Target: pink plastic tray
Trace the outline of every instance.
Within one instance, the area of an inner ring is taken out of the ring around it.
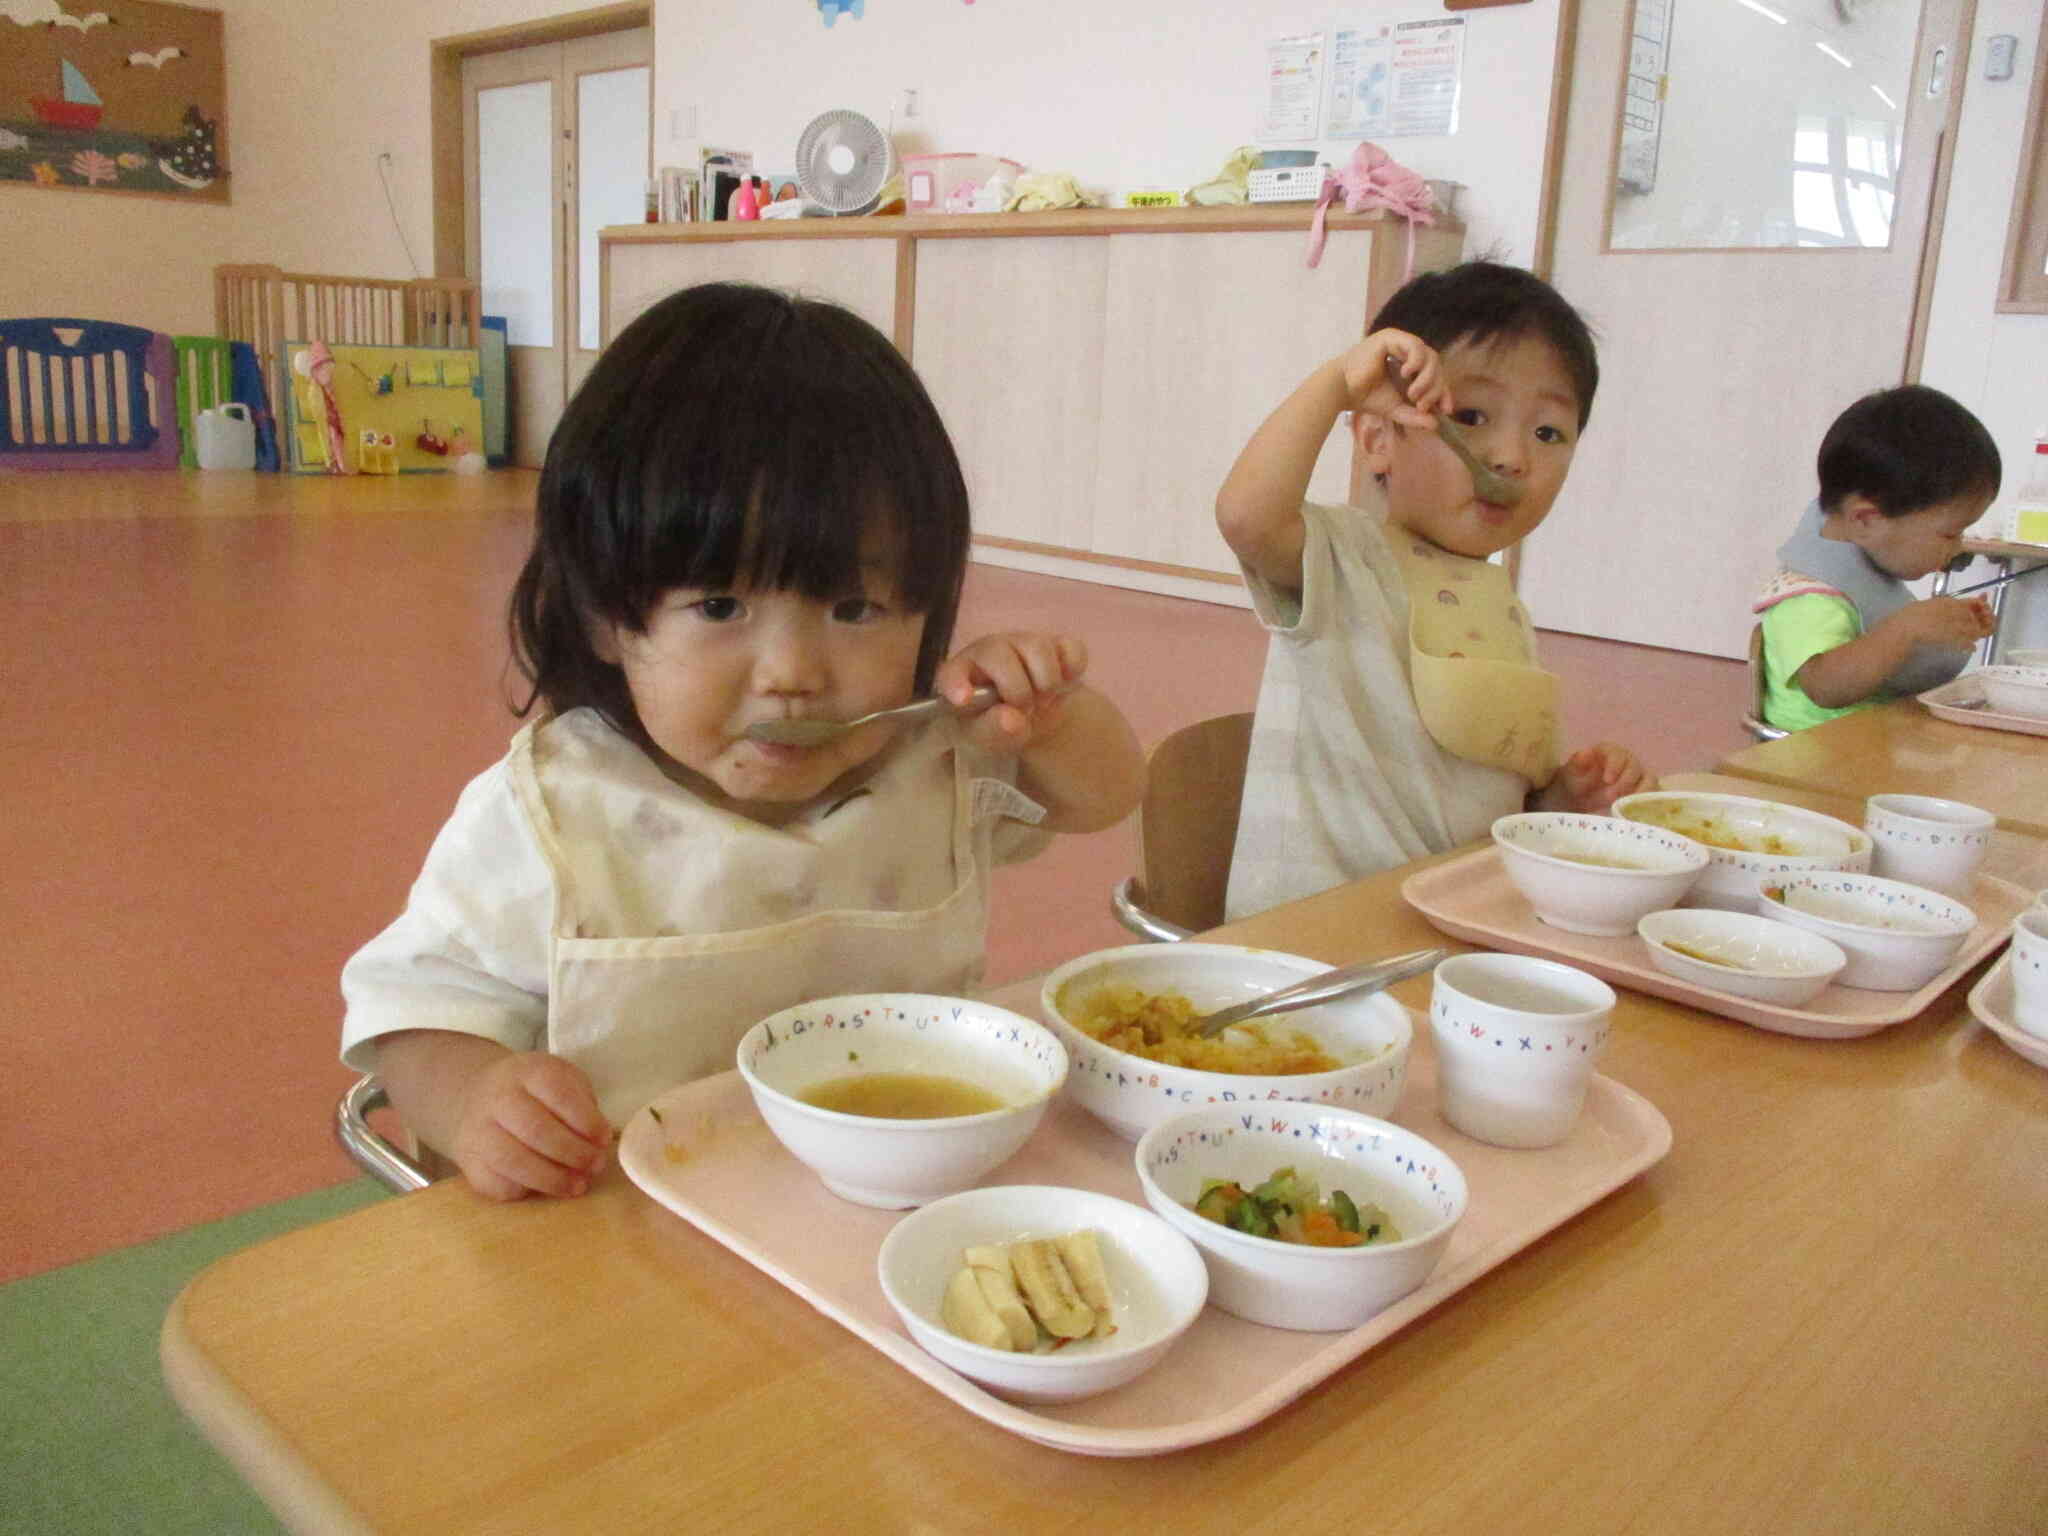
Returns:
[[[1635,935],[1608,937],[1577,934],[1542,923],[1507,875],[1497,848],[1487,847],[1417,872],[1403,883],[1402,896],[1442,932],[1494,949],[1558,959],[1599,975],[1610,982],[1779,1033],[1822,1039],[1855,1039],[1918,1016],[1950,986],[2005,941],[2012,917],[2032,899],[2029,893],[2004,880],[1979,873],[1968,902],[1979,919],[1949,967],[1914,993],[1883,992],[1831,985],[1800,1009],[1778,1007],[1687,983],[1656,968],[1643,941]]]
[[[1649,1101],[1609,1079],[1595,1076],[1581,1121],[1564,1143],[1538,1151],[1509,1151],[1474,1142],[1443,1124],[1435,1110],[1434,1064],[1424,1037],[1412,1055],[1399,1122],[1441,1147],[1457,1162],[1469,1182],[1469,1206],[1431,1280],[1355,1331],[1299,1334],[1255,1325],[1209,1307],[1160,1364],[1129,1385],[1074,1404],[1025,1407],[998,1398],[923,1352],[904,1330],[878,1285],[875,1254],[901,1214],[841,1202],[772,1138],[736,1072],[675,1088],[632,1117],[621,1136],[620,1165],[639,1187],[975,1415],[1056,1450],[1111,1457],[1153,1455],[1221,1438],[1257,1423],[1552,1229],[1660,1160],[1671,1146],[1670,1125]],[[1023,1150],[984,1183],[1074,1185],[1145,1204],[1133,1167],[1133,1147],[1061,1097]]]
[[[1918,700],[1936,716],[1960,723],[2038,735],[2048,735],[2048,719],[1992,710],[1983,694],[1981,684],[1973,674],[1967,672],[1950,682],[1918,695]]]
[[[1971,991],[1968,1000],[1971,1011],[2011,1049],[2035,1065],[2048,1068],[2048,1039],[2022,1030],[2016,1022],[2010,951],[1993,965]]]

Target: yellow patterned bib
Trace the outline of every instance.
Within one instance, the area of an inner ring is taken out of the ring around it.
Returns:
[[[1400,528],[1388,527],[1388,540],[1403,574],[1411,606],[1408,638],[1413,692],[1422,723],[1439,746],[1459,758],[1517,773],[1539,788],[1552,779],[1559,764],[1560,679],[1536,665],[1533,629],[1503,566],[1449,553]]]

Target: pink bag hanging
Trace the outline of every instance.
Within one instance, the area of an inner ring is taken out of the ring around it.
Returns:
[[[1381,206],[1407,220],[1407,249],[1403,280],[1412,275],[1415,226],[1435,224],[1435,196],[1426,179],[1402,166],[1375,144],[1360,142],[1346,168],[1327,177],[1313,215],[1306,264],[1312,268],[1319,264],[1326,237],[1326,209],[1341,192],[1347,210],[1361,213]]]

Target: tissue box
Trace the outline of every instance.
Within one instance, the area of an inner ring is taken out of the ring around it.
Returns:
[[[1000,173],[1011,185],[1024,172],[1021,163],[999,156],[970,153],[911,154],[903,157],[907,213],[964,213],[1000,210],[1000,206],[977,208],[976,196],[990,179]]]

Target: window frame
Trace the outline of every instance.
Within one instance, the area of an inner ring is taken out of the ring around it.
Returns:
[[[2036,57],[2027,110],[2026,127],[2015,180],[2004,260],[1995,309],[1999,313],[2048,314],[2048,133],[2043,132],[2042,113],[2048,102],[2048,46],[2048,32],[2044,32],[2036,47]]]

